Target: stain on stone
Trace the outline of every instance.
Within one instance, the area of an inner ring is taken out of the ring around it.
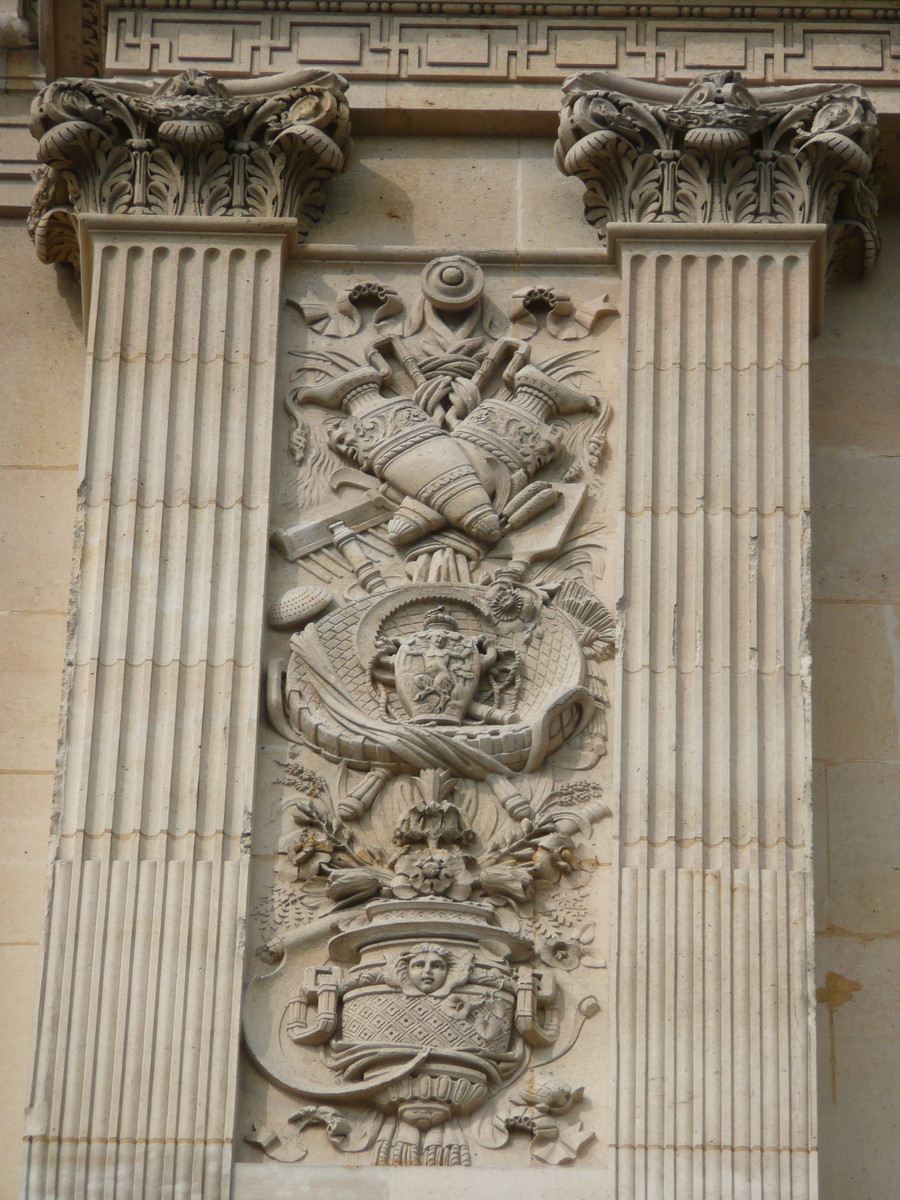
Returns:
[[[817,990],[816,997],[818,1002],[827,1006],[831,1015],[838,1008],[850,1000],[855,992],[862,990],[862,986],[859,982],[848,979],[835,972],[828,972],[825,981],[825,985]]]
[[[852,999],[854,993],[863,989],[859,982],[848,979],[835,972],[827,972],[824,986],[817,989],[816,996],[818,1003],[827,1006],[829,1017],[831,1090],[832,1103],[836,1105],[836,1059],[834,1021],[835,1010]]]

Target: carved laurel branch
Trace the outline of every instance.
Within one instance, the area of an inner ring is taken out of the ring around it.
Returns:
[[[833,260],[846,257],[851,244],[865,271],[875,263],[880,243],[876,225],[877,205],[871,175],[879,138],[874,108],[858,86],[747,89],[738,71],[699,76],[685,92],[598,72],[572,76],[565,84],[555,159],[561,171],[585,182],[585,215],[604,241],[607,222],[824,223],[830,227],[828,241]]]
[[[227,88],[212,76],[192,69],[147,91],[90,79],[60,79],[43,90],[33,103],[31,133],[39,139],[38,158],[44,166],[27,224],[42,262],[79,261],[75,217],[82,213],[274,217],[297,217],[301,233],[307,233],[324,212],[324,183],[344,167],[350,143],[349,108],[345,99],[346,81],[326,71],[295,72],[284,90],[250,93]]]

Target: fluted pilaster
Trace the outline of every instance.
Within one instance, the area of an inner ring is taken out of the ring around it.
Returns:
[[[808,342],[819,323],[826,266],[853,256],[865,269],[879,249],[870,174],[878,136],[872,107],[859,87],[748,90],[734,71],[700,78],[686,91],[596,74],[576,76],[565,85],[556,162],[564,172],[584,180],[586,217],[614,253],[622,273],[623,363],[619,494],[618,647],[614,740],[617,820],[610,1195],[620,1200],[692,1197],[800,1200],[816,1197],[815,1001],[812,980],[811,786],[809,613]]]
[[[23,1193],[34,1200],[98,1197],[226,1197],[230,1194],[249,836],[255,766],[277,332],[283,260],[288,244],[322,212],[324,180],[341,168],[349,130],[342,80],[313,71],[274,81],[258,92],[192,72],[149,90],[92,80],[58,80],[34,101],[34,129],[46,168],[32,212],[31,229],[42,259],[82,261],[87,319],[86,415],[67,664]]]
[[[692,228],[686,240],[657,228],[613,226],[623,269],[627,340],[625,449],[619,501],[620,652],[617,675],[616,778],[619,801],[615,1037],[614,1196],[626,1200],[664,1196],[807,1197],[816,1195],[810,812],[807,358],[811,266],[824,230],[783,226],[760,239]]]
[[[277,317],[283,247],[294,222],[201,221],[180,234],[158,219],[97,217],[84,220],[91,248],[86,431],[65,707],[53,839],[44,972],[29,1120],[26,1196],[228,1196],[238,1046],[241,955],[258,702]]]

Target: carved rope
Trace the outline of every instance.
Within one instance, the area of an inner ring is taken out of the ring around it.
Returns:
[[[877,203],[873,188],[873,160],[879,143],[876,114],[864,91],[855,85],[749,89],[738,71],[701,75],[685,90],[634,81],[612,74],[597,72],[574,75],[565,82],[555,160],[562,172],[585,182],[585,215],[604,241],[608,222],[824,223],[829,227],[828,246],[831,265],[851,254],[860,257],[863,270],[872,268],[881,245],[876,225]]]
[[[151,88],[87,79],[61,79],[47,86],[33,102],[31,132],[39,140],[38,157],[44,166],[27,224],[42,262],[79,262],[75,217],[83,213],[197,216],[297,217],[301,234],[308,232],[324,212],[324,183],[344,168],[350,143],[349,108],[345,99],[346,81],[327,71],[300,71],[288,77],[289,86],[277,91],[258,80],[252,93],[244,83],[228,88],[210,74],[190,70]]]

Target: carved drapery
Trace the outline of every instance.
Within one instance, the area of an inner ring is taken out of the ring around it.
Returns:
[[[345,80],[326,71],[302,71],[251,90],[246,83],[226,86],[209,74],[191,70],[154,86],[87,79],[61,79],[47,86],[33,102],[31,132],[39,140],[38,157],[44,166],[27,224],[42,262],[78,262],[77,215],[84,214],[276,218],[297,218],[300,234],[307,233],[324,211],[324,184],[343,168],[351,140]]]
[[[866,271],[874,264],[879,248],[872,170],[878,139],[876,113],[862,89],[856,86],[749,89],[737,71],[699,76],[687,90],[634,81],[600,72],[575,75],[565,82],[556,157],[560,170],[585,182],[585,215],[604,240],[608,222],[650,222],[826,224],[830,262],[856,257]]]

